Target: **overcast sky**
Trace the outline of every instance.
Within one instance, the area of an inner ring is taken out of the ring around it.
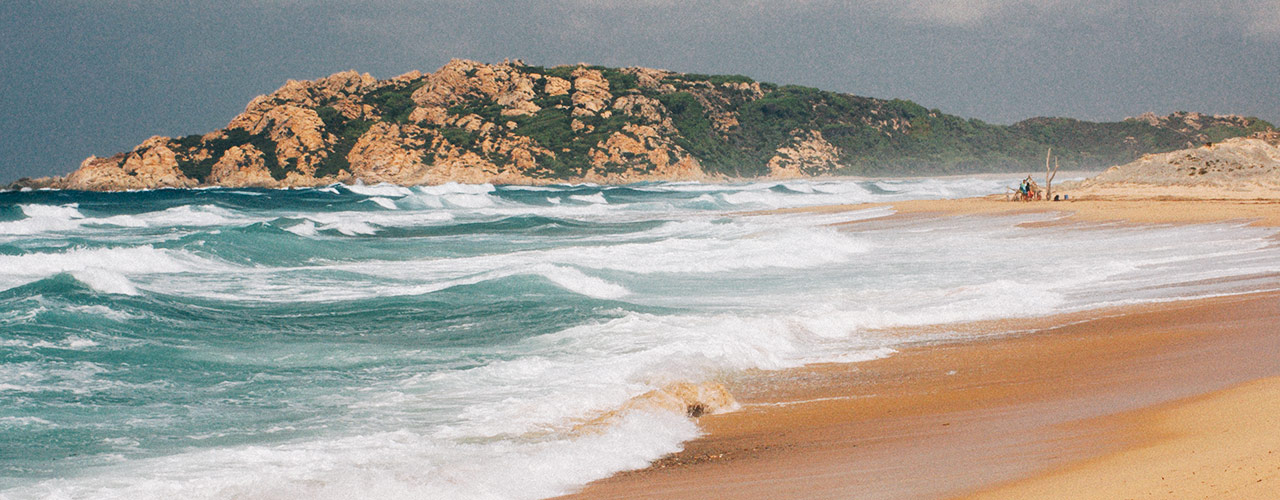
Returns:
[[[763,81],[800,84],[879,98],[904,98],[952,114],[1005,124],[1036,116],[1063,116],[1089,120],[1116,120],[1150,111],[1163,114],[1178,110],[1254,115],[1280,124],[1280,0],[1149,1],[981,0],[872,0],[857,2],[814,0],[649,0],[369,1],[356,4],[322,0],[219,1],[147,0],[2,0],[0,14],[0,184],[21,177],[68,173],[90,154],[104,156],[129,149],[149,136],[201,133],[225,126],[256,95],[269,93],[289,79],[312,79],[350,68],[385,79],[411,70],[433,71],[454,57],[490,62],[519,57],[529,64],[550,65],[583,62],[613,66],[647,66],[687,72],[744,74]]]

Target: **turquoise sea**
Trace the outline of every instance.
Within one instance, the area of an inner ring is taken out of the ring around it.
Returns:
[[[38,191],[0,193],[0,498],[280,498],[407,498],[534,499],[564,493],[620,470],[642,467],[700,433],[694,422],[679,413],[640,408],[585,431],[581,424],[621,408],[637,395],[678,382],[720,380],[749,369],[775,370],[819,361],[856,362],[890,355],[907,343],[938,342],[962,334],[935,327],[913,335],[910,327],[1060,312],[1270,289],[1280,262],[1276,230],[1235,223],[1201,225],[1035,224],[1062,217],[1053,213],[987,217],[895,216],[888,206],[834,213],[762,212],[791,207],[1000,193],[1020,176],[926,179],[772,181],[746,184],[653,183],[624,186],[340,186],[287,190],[215,189],[101,193]]]

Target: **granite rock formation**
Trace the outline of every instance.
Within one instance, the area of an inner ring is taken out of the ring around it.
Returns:
[[[209,186],[276,188],[362,182],[409,185],[451,182],[519,184],[570,182],[622,183],[663,180],[709,180],[764,177],[787,178],[820,175],[906,175],[1026,169],[1051,146],[1069,168],[1097,168],[1127,162],[1147,153],[1169,152],[1197,141],[1216,141],[1272,128],[1256,118],[1178,113],[1164,117],[1146,115],[1114,123],[1093,123],[1067,119],[1037,118],[1009,126],[990,125],[929,110],[908,101],[868,98],[803,87],[761,83],[742,76],[695,75],[648,68],[608,68],[581,64],[548,68],[511,61],[496,64],[454,59],[433,73],[410,72],[384,81],[349,70],[312,81],[289,81],[274,92],[253,99],[224,129],[183,137],[151,137],[131,151],[103,158],[90,157],[66,177],[19,181],[16,186],[95,190],[113,190]]]

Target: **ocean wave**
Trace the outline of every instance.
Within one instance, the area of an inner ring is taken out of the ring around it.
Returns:
[[[318,233],[318,228],[314,220],[306,219],[297,224],[285,228],[285,230],[304,237],[315,237]]]
[[[546,265],[536,267],[532,272],[544,277],[564,289],[586,296],[599,299],[618,299],[629,295],[630,291],[620,285],[598,278],[587,275],[576,269],[569,267]]]
[[[396,210],[399,208],[394,202],[389,199],[381,197],[374,197],[366,200],[367,201],[372,202],[387,210]]]
[[[141,214],[137,216],[149,226],[214,226],[241,223],[251,220],[258,220],[258,218],[245,217],[224,208],[213,205],[184,205],[153,213]]]
[[[703,239],[684,237],[675,237],[654,242],[625,243],[603,247],[560,249],[547,252],[550,261],[597,269],[606,269],[644,274],[659,273],[713,273],[767,268],[790,269],[812,268],[842,262],[854,256],[870,251],[870,247],[853,236],[830,229],[818,228],[797,228],[738,239]]]
[[[0,289],[0,319],[0,349],[11,355],[0,367],[0,400],[28,405],[16,411],[55,423],[0,421],[0,446],[14,448],[6,470],[32,470],[6,482],[6,498],[341,497],[537,498],[560,494],[616,471],[643,466],[699,433],[680,401],[643,408],[632,402],[660,399],[674,386],[730,380],[743,369],[776,370],[817,362],[859,362],[893,355],[902,345],[958,338],[947,323],[1051,314],[1128,301],[1140,302],[1275,287],[1275,230],[1231,224],[1197,226],[1037,225],[1058,215],[991,217],[888,217],[891,207],[838,213],[741,214],[748,209],[920,196],[947,196],[999,185],[997,180],[817,180],[732,184],[654,183],[622,187],[560,186],[324,187],[246,197],[219,190],[132,194],[19,194],[24,205],[5,208],[2,225],[38,219],[71,228],[65,233],[0,241]],[[828,224],[873,218],[880,221],[836,229]]]
[[[14,221],[0,222],[0,235],[9,235],[20,236],[73,231],[89,226],[99,226],[133,228],[183,226],[210,226],[223,225],[244,220],[236,217],[228,210],[212,205],[189,206],[185,205],[166,209],[161,211],[136,214],[124,214],[101,217],[90,217],[81,212],[77,203],[51,206],[52,205],[29,204],[20,206],[26,218]]]
[[[581,273],[585,269],[641,274],[703,274],[770,269],[807,269],[840,263],[871,251],[871,247],[853,235],[824,227],[797,227],[761,232],[762,226],[751,224],[719,224],[708,221],[685,221],[665,224],[656,228],[622,235],[611,233],[585,238],[583,245],[465,257],[393,261],[371,261],[332,264],[327,268],[382,278],[426,282],[422,284],[386,285],[346,288],[343,295],[363,296],[370,294],[426,294],[456,286],[474,284],[520,274],[538,274],[571,291],[595,298],[614,299],[627,296],[626,288]],[[330,293],[307,296],[333,297]],[[620,239],[634,240],[611,243]]]
[[[89,248],[74,248],[57,252],[42,252],[17,255],[0,255],[0,287],[9,288],[41,278],[68,273],[87,285],[105,293],[137,294],[137,289],[125,276],[155,274],[178,273],[199,270],[226,269],[186,252],[154,248],[151,244],[133,247]]]
[[[452,182],[436,185],[417,186],[412,189],[417,192],[423,194],[439,196],[454,194],[489,194],[496,191],[496,187],[492,184],[467,184]]]
[[[21,210],[27,218],[14,221],[8,221],[0,222],[0,235],[30,235],[50,232],[71,230],[80,227],[85,216],[78,209],[78,204],[70,204],[53,206],[49,205],[32,204],[20,205]]]
[[[398,197],[406,208],[421,209],[469,209],[496,206],[500,202],[500,198],[494,195],[496,188],[490,184],[468,184],[449,183],[435,186],[397,187],[393,192],[389,187],[376,189],[362,188],[359,193],[371,196]]]
[[[361,183],[345,185],[340,184],[332,186],[338,190],[371,197],[393,197],[400,198],[411,195],[413,192],[410,188],[392,184],[382,183],[374,185],[365,185]]]
[[[376,286],[370,289],[370,293],[379,296],[410,295],[423,295],[443,290],[501,280],[518,276],[538,276],[563,289],[576,294],[596,299],[609,300],[619,299],[630,294],[629,290],[623,286],[589,275],[570,267],[547,264],[537,264],[530,266],[511,266],[471,276],[437,282],[424,285],[404,286]]]
[[[433,226],[455,220],[455,215],[445,212],[419,211],[409,211],[393,213],[383,212],[343,211],[341,212],[317,212],[301,214],[302,221],[285,229],[301,236],[313,237],[322,231],[331,231],[348,236],[365,236],[377,234],[380,228],[395,227],[410,227]]]
[[[594,204],[609,204],[603,193],[595,193],[590,195],[570,195],[569,199],[580,202]]]
[[[625,286],[588,274],[569,266],[542,264],[487,267],[469,272],[459,269],[422,276],[413,263],[384,262],[376,264],[356,264],[336,263],[332,265],[257,269],[252,275],[242,275],[233,279],[224,278],[220,273],[208,273],[167,279],[162,282],[148,282],[147,290],[180,296],[195,297],[231,302],[308,303],[340,302],[393,297],[422,296],[445,291],[457,291],[470,287],[496,283],[518,277],[535,277],[543,279],[545,284],[584,297],[601,300],[619,300],[631,294]],[[349,277],[341,281],[342,286],[336,288],[332,279],[316,279],[314,273],[336,271],[372,275],[379,278],[362,280]]]
[[[145,387],[159,387],[164,382],[157,382],[150,384],[138,384],[101,377],[112,370],[100,364],[86,361],[74,362],[21,362],[0,364],[0,380],[5,380],[6,384],[0,385],[0,392],[28,394],[49,393],[68,393],[82,396],[116,391],[120,392],[138,389]]]
[[[561,191],[585,188],[597,189],[603,186],[593,183],[581,183],[579,184],[562,184],[540,185],[504,185],[499,188],[502,191],[525,191],[544,192]]]
[[[118,310],[106,305],[96,304],[98,305],[78,305],[64,306],[66,311],[78,314],[100,318],[106,318],[118,322],[124,322],[139,319],[140,316],[124,311]]]
[[[826,361],[868,360],[892,354],[889,340],[864,338],[850,330],[835,338],[815,333],[785,316],[724,314],[665,316],[633,312],[609,321],[572,327],[555,333],[529,338],[506,349],[527,354],[465,370],[447,371],[408,381],[397,388],[404,394],[419,394],[428,399],[458,391],[468,392],[467,404],[461,408],[456,421],[433,432],[432,437],[449,441],[503,442],[517,437],[559,432],[624,407],[641,395],[676,384],[705,382],[719,374],[748,369],[776,370],[819,360],[810,355],[816,348],[829,351]],[[389,405],[439,404],[413,396],[384,401]]]
[[[86,268],[71,273],[75,278],[97,291],[110,294],[133,295],[138,295],[138,289],[129,279],[119,273],[99,268]]]
[[[54,423],[43,418],[27,416],[23,417],[8,416],[0,417],[0,429],[8,427],[31,427],[35,426],[46,427],[55,427]],[[5,390],[5,385],[0,383],[0,391]]]
[[[20,339],[16,338],[0,339],[0,347],[17,348],[28,350],[39,349],[56,349],[77,351],[100,346],[98,342],[75,335],[71,335],[58,341]]]
[[[663,412],[632,412],[617,422],[610,432],[508,445],[442,442],[405,430],[269,446],[243,446],[194,451],[116,464],[110,473],[86,473],[70,479],[51,480],[6,491],[10,498],[86,498],[143,500],[169,498],[305,498],[326,499],[465,498],[481,500],[530,500],[568,493],[581,484],[623,470],[639,467],[659,456],[679,450],[679,443],[699,435],[696,425],[682,416]]]

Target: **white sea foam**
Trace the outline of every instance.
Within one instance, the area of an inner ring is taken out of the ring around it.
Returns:
[[[417,186],[411,189],[406,195],[405,206],[413,208],[442,209],[473,209],[497,206],[500,200],[493,194],[497,189],[492,185],[486,184],[468,184],[449,183],[435,186]]]
[[[279,298],[290,300],[338,300],[377,296],[426,294],[452,287],[478,283],[526,273],[540,274],[565,289],[594,298],[614,299],[630,295],[626,286],[583,274],[579,269],[607,270],[643,274],[697,274],[774,269],[810,269],[842,262],[870,251],[870,247],[853,236],[827,227],[797,227],[769,232],[759,232],[764,226],[753,224],[715,224],[705,221],[674,222],[632,237],[646,241],[605,245],[568,246],[551,249],[469,257],[402,261],[368,261],[354,264],[336,263],[330,268],[387,278],[422,280],[421,284],[389,284],[382,282],[363,287],[353,283],[339,290],[317,288],[306,283],[297,283],[302,288]],[[205,286],[200,288],[205,295],[227,299],[231,296]],[[276,299],[237,288],[241,298]],[[607,236],[590,240],[607,241]]]
[[[260,220],[260,218],[247,218],[238,215],[229,210],[212,205],[201,205],[195,206],[186,205],[137,216],[151,226],[214,226]]]
[[[37,417],[32,417],[28,416],[24,417],[5,416],[0,418],[0,428],[7,427],[53,426],[53,422]],[[3,385],[0,385],[0,390],[3,390]]]
[[[46,276],[64,272],[71,272],[92,269],[103,269],[127,273],[173,273],[192,269],[192,264],[198,261],[194,257],[178,252],[154,248],[149,245],[133,247],[98,248],[74,248],[59,252],[47,253],[33,253],[21,255],[0,255],[0,267],[2,275],[25,276]]]
[[[469,285],[520,275],[531,274],[541,276],[564,289],[584,296],[601,299],[618,299],[629,295],[630,291],[621,285],[588,275],[574,268],[547,264],[537,264],[529,267],[519,266],[510,266],[476,275],[438,282],[423,286],[397,287],[381,287],[376,289],[378,295],[420,295],[458,286]]]
[[[389,199],[381,197],[376,197],[365,200],[375,203],[383,208],[390,210],[395,210],[399,208],[394,202]]]
[[[349,236],[376,234],[379,227],[412,227],[436,225],[454,220],[455,216],[449,212],[415,210],[399,212],[372,212],[352,211],[303,214],[304,222],[284,229],[301,236],[314,237],[319,230],[334,230]]]
[[[208,226],[223,225],[242,220],[227,210],[213,205],[172,207],[163,211],[131,215],[127,214],[102,217],[87,217],[78,209],[78,205],[74,203],[60,206],[40,205],[34,204],[21,206],[27,218],[15,221],[0,222],[0,235],[29,235],[53,232],[68,232],[88,226],[124,227],[129,228],[181,226]]]
[[[70,480],[51,480],[5,492],[12,498],[93,498],[97,499],[224,498],[406,499],[411,498],[454,498],[512,500],[545,498],[571,492],[575,487],[618,471],[643,466],[649,459],[679,450],[679,443],[699,434],[693,423],[679,415],[634,412],[618,422],[613,432],[523,443],[494,443],[486,444],[440,443],[406,430],[274,446],[246,446],[190,452],[118,465],[111,474],[86,474]]]
[[[0,255],[0,287],[7,288],[61,273],[71,273],[76,279],[97,290],[108,293],[137,294],[137,288],[126,276],[173,273],[204,270],[212,271],[226,268],[182,251],[174,251],[154,248],[148,245],[133,247],[99,248],[73,248],[58,252],[15,255]]]
[[[32,218],[76,219],[85,217],[78,210],[78,203],[72,203],[64,205],[57,206],[34,204],[20,206],[25,215]]]
[[[365,185],[361,182],[356,184],[341,186],[347,190],[354,193],[372,197],[403,197],[411,195],[413,191],[409,188],[392,184],[384,183],[373,185]]]
[[[319,227],[320,230],[336,230],[342,234],[350,236],[361,235],[374,235],[377,231],[375,228],[366,222],[358,220],[337,220]]]
[[[606,247],[568,248],[545,252],[551,261],[599,269],[607,269],[639,273],[714,273],[755,269],[776,268],[798,269],[819,267],[845,261],[852,256],[868,252],[871,248],[850,235],[826,228],[796,228],[735,239],[675,237],[654,242],[625,243]]]
[[[574,268],[560,266],[544,265],[536,267],[535,272],[545,277],[556,284],[568,290],[590,297],[604,299],[616,299],[624,297],[630,293],[625,287],[597,278],[589,276]]]
[[[101,458],[108,465],[56,480],[33,479],[4,494],[17,498],[539,498],[556,495],[616,471],[643,466],[698,433],[692,421],[673,413],[635,412],[585,433],[574,428],[671,382],[710,380],[745,369],[779,369],[815,362],[857,362],[892,355],[901,343],[942,340],[955,335],[934,327],[928,335],[884,329],[1058,313],[1114,303],[1203,296],[1271,286],[1280,263],[1273,230],[1228,224],[1137,228],[1105,225],[1038,227],[1023,224],[1056,216],[889,218],[839,231],[827,224],[889,215],[889,207],[841,214],[734,215],[724,212],[750,208],[998,192],[999,179],[909,179],[881,181],[811,180],[728,185],[675,183],[629,187],[655,199],[609,195],[610,188],[451,186],[393,189],[375,186],[361,195],[394,203],[398,210],[270,214],[301,222],[284,229],[306,237],[377,234],[385,228],[494,221],[503,216],[536,214],[588,223],[583,234],[486,233],[401,238],[375,255],[384,259],[311,260],[293,267],[230,266],[186,252],[140,246],[110,249],[68,249],[0,258],[0,280],[27,280],[66,271],[101,291],[139,289],[229,301],[331,301],[420,294],[499,280],[541,281],[585,297],[612,301],[592,319],[556,331],[480,345],[442,348],[391,346],[397,356],[422,356],[421,370],[377,364],[375,334],[311,359],[291,344],[257,343],[239,359],[271,366],[361,366],[351,374],[391,373],[318,396],[341,410],[301,422],[272,424],[259,444],[217,446],[218,438],[235,435],[224,428],[190,432],[203,444],[166,456]],[[120,385],[88,365],[18,364],[0,372],[0,392],[153,390]],[[582,196],[614,202],[522,205],[496,191],[532,190],[539,200]],[[98,351],[105,337],[82,334],[47,341],[50,348]],[[48,219],[78,221],[71,206],[50,209]],[[265,214],[223,213],[231,225]],[[447,332],[423,330],[422,346]],[[281,428],[313,429],[301,438]],[[534,301],[557,295],[532,293],[521,299]],[[642,221],[644,230],[617,228]],[[122,454],[138,445],[119,441]],[[218,388],[251,384],[226,380]]]
[[[83,362],[59,363],[21,362],[0,365],[0,379],[7,382],[0,386],[0,391],[7,391],[27,393],[52,392],[63,392],[81,395],[87,395],[136,386],[125,382],[106,379],[98,376],[109,371],[97,363]]]
[[[491,184],[465,184],[453,182],[438,185],[418,186],[413,189],[420,193],[430,195],[440,196],[452,194],[488,194],[496,191],[496,187]]]
[[[86,339],[78,336],[73,335],[57,341],[43,340],[15,339],[0,339],[0,346],[13,348],[30,349],[51,349],[82,350],[99,346],[99,343],[90,339]],[[17,386],[10,386],[10,390],[15,390]]]
[[[596,193],[591,195],[571,195],[568,197],[572,200],[585,203],[602,204],[609,204],[603,193]]]
[[[657,192],[703,192],[716,195],[723,203],[742,208],[771,208],[911,199],[952,198],[984,195],[1003,190],[1003,186],[1016,183],[1015,175],[1007,179],[986,177],[935,179],[894,179],[878,181],[864,181],[840,179],[828,180],[795,180],[779,182],[758,182],[746,184],[726,184],[668,183],[635,188],[641,190]],[[865,185],[873,185],[884,193],[872,193]],[[779,186],[792,192],[777,192],[773,190]]]
[[[528,191],[551,192],[560,192],[568,189],[581,188],[585,187],[590,188],[595,188],[602,187],[598,184],[590,183],[581,183],[579,184],[540,185],[507,185],[502,187],[503,190],[514,191]]]
[[[446,207],[470,209],[488,207],[493,206],[497,204],[497,199],[491,195],[485,194],[479,194],[463,193],[461,194],[455,194],[445,195],[441,197]]]
[[[19,206],[27,218],[22,220],[0,222],[0,235],[29,235],[47,232],[71,230],[80,227],[83,223],[84,216],[78,209],[78,205],[74,203],[60,206],[33,204]]]
[[[100,268],[88,268],[75,271],[72,274],[76,279],[98,291],[106,293],[128,295],[138,295],[138,291],[135,285],[124,276],[115,272]]]
[[[317,235],[317,227],[314,221],[307,219],[295,225],[285,228],[285,230],[304,237],[312,237]]]
[[[439,372],[399,388],[419,396],[386,401],[387,406],[430,404],[442,393],[467,392],[468,400],[456,422],[438,428],[431,436],[441,440],[492,442],[518,436],[546,434],[564,428],[565,422],[582,421],[614,408],[647,391],[676,382],[705,380],[717,374],[751,368],[778,369],[821,360],[865,360],[886,356],[893,352],[882,344],[888,341],[856,337],[848,329],[843,337],[829,337],[818,335],[788,318],[765,315],[747,316],[735,314],[660,316],[635,312],[604,323],[585,325],[530,339],[510,348],[529,354],[464,371]],[[832,353],[820,359],[809,354],[822,348]]]

